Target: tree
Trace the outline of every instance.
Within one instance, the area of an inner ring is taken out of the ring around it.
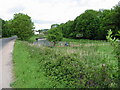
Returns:
[[[86,10],[84,13],[79,16],[74,20],[74,25],[73,23],[74,27],[74,32],[75,32],[74,36],[75,34],[74,38],[77,34],[81,34],[82,38],[92,39],[96,39],[97,37],[97,33],[99,29],[99,25],[100,21],[99,23],[99,17],[97,16],[98,14],[98,12],[93,10]]]
[[[39,34],[43,31],[42,30],[38,30]]]
[[[114,18],[113,19],[115,24],[119,29],[120,27],[120,6],[118,5],[114,7],[115,13],[114,14]]]
[[[0,17],[0,38],[2,35],[2,19]]]
[[[15,34],[14,33],[14,32],[12,28],[12,20],[10,20],[6,21],[2,20],[2,37],[9,37]]]
[[[62,32],[57,28],[53,28],[48,31],[47,39],[55,44],[53,45],[55,46],[57,42],[57,41],[61,41],[63,37]]]
[[[105,9],[107,10],[99,11],[99,15],[100,23],[99,33],[98,37],[101,39],[107,39],[105,38],[107,34],[107,32],[110,28],[113,32],[116,32],[116,28],[114,24],[112,19],[114,14],[114,10],[113,9],[109,10]]]
[[[72,25],[73,27],[73,21],[70,21],[70,20],[64,24],[64,27],[62,31],[63,32],[63,36],[67,38],[68,38],[72,37],[73,29]]]
[[[30,38],[33,34],[34,25],[32,21],[31,20],[31,16],[30,18],[27,14],[17,13],[19,14],[14,14],[14,17],[12,23],[12,27],[15,32],[15,33],[18,37],[19,38],[22,40],[26,40]]]
[[[74,21],[69,21],[65,23],[63,23],[58,26],[55,25],[57,24],[54,24],[50,27],[53,28],[57,28],[58,30],[62,30],[63,36],[67,38],[76,38],[93,39],[102,40],[106,40],[107,31],[110,29],[111,29],[113,33],[111,34],[114,36],[118,38],[120,38],[119,36],[116,36],[117,32],[120,31],[120,3],[112,9],[109,10],[105,9],[100,9],[99,11],[91,10],[87,10],[83,13],[77,17],[76,18]]]
[[[59,26],[58,24],[53,24],[52,23],[51,28],[55,28]]]
[[[112,16],[112,20],[114,24],[116,26],[116,30],[112,33],[116,34],[118,34],[116,33],[120,31],[120,3],[118,3],[118,5],[114,7],[114,14]],[[120,37],[118,37],[119,38],[120,40]]]

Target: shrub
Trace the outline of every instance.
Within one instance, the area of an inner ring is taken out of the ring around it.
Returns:
[[[53,28],[48,31],[47,39],[52,42],[54,43],[54,47],[56,45],[57,41],[61,41],[63,37],[62,33],[60,31],[59,32],[57,28]]]
[[[119,67],[118,72],[120,74],[120,66],[119,68],[120,64],[120,44],[119,40],[114,37],[113,39],[112,32],[110,29],[108,32],[108,36],[106,37],[107,39],[111,44],[114,48],[114,52],[116,53],[116,56],[118,60],[118,69]],[[120,75],[117,76],[119,77],[118,80],[118,84],[120,87]],[[118,36],[120,36],[120,30],[117,35]]]

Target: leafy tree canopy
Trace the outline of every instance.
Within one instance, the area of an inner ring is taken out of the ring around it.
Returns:
[[[59,24],[53,24],[52,23],[51,28],[55,28],[59,26]]]
[[[27,14],[17,13],[19,14],[14,14],[14,17],[12,23],[12,27],[15,32],[15,33],[18,37],[19,38],[22,40],[26,40],[30,38],[33,34],[34,25],[31,19],[32,18],[27,15]]]
[[[56,46],[54,45],[58,42],[56,41],[61,41],[63,37],[62,32],[60,32],[60,30],[56,28],[53,28],[48,31],[47,39],[55,44],[53,45]]]

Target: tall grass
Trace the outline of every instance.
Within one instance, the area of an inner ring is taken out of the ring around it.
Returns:
[[[94,43],[94,44],[97,43],[97,44],[102,43],[106,43],[106,40],[95,40],[83,39],[75,39],[63,38],[62,42],[63,41],[67,42],[71,42],[83,44]]]
[[[87,88],[91,87],[98,88],[105,88],[110,87],[114,88],[119,86],[117,86],[118,80],[118,64],[117,60],[112,52],[113,49],[109,44],[100,46],[86,46],[82,45],[79,47],[53,47],[55,48],[44,47],[32,46],[25,42],[17,41],[16,42],[14,52],[14,69],[16,80],[12,85],[14,87],[19,88],[17,87],[28,88]],[[91,44],[89,43],[88,43],[86,44]]]

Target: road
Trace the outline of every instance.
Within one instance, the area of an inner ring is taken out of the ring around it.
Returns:
[[[13,37],[8,38],[0,39],[0,89],[3,88],[11,88],[10,85],[10,84],[12,81],[12,53],[14,45],[14,42],[17,37],[15,36]]]

